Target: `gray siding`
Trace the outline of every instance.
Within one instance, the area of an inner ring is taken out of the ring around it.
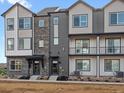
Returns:
[[[56,14],[51,14],[50,19],[50,28],[51,26],[50,31],[50,57],[55,57],[59,56],[59,63],[60,61],[59,68],[60,66],[64,69],[64,73],[62,74],[67,75],[68,75],[68,30],[69,32],[68,28],[69,30],[68,26],[69,28],[68,24],[69,26],[68,21],[68,14],[66,13],[54,13]],[[54,45],[54,37],[53,39],[54,35],[54,31],[53,18],[56,16],[60,17],[59,18],[58,32],[59,38],[59,45]]]
[[[14,77],[18,78],[17,77],[21,75],[27,75],[25,76],[29,75],[29,71],[28,62],[25,58],[26,57],[7,57],[7,64],[8,68],[7,66],[8,71],[7,69],[8,73],[7,71],[8,75],[9,76],[13,78]],[[10,66],[11,59],[12,60],[21,60],[22,62],[22,67],[21,71],[11,71]]]
[[[94,10],[93,15],[93,33],[104,33],[104,11],[102,10]]]

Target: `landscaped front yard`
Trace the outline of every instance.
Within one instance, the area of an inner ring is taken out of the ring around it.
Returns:
[[[124,86],[120,85],[94,85],[78,84],[54,84],[38,83],[24,83],[6,82],[7,83],[3,82],[0,82],[0,93],[124,93]]]

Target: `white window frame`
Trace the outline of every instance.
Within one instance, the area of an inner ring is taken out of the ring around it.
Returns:
[[[18,41],[18,46],[19,50],[31,50],[31,38],[19,38]],[[23,46],[22,47],[24,48],[20,48],[20,40],[23,40]],[[27,40],[28,41],[29,39],[29,45],[28,43],[29,47],[28,45],[29,48],[25,48],[28,47],[24,44],[28,44],[24,41]]]
[[[44,40],[39,40],[39,48],[43,48],[44,46]]]
[[[19,60],[15,59],[17,60],[11,60],[9,64],[9,70],[12,71],[21,71],[22,69],[22,62],[23,61]],[[15,62],[14,67],[16,69],[13,69],[11,68],[12,64],[11,62],[13,62],[11,61]],[[19,66],[20,63],[20,68]],[[18,64],[17,65],[17,63],[18,63]]]
[[[14,38],[7,38],[7,50],[14,50]],[[9,40],[12,40],[12,42],[10,41],[12,44],[13,45],[9,45]],[[11,49],[9,49],[9,46],[13,46],[13,48]]]
[[[91,70],[91,63],[90,59],[76,59],[76,70],[79,71],[90,72]],[[87,61],[89,65],[89,67],[86,71],[86,69],[84,69],[84,62]],[[78,69],[77,67],[78,61],[80,64],[81,61],[82,65],[82,69]],[[79,62],[79,61],[80,61],[80,62]]]
[[[104,59],[104,72],[115,72],[113,68],[113,60],[114,62],[115,60],[119,62],[119,72],[120,70],[120,59]],[[105,62],[108,60],[110,60],[112,63],[111,62],[112,66],[111,69],[112,67],[111,71],[107,71],[105,68]]]
[[[88,14],[82,14],[80,15],[73,15],[73,27],[78,28],[83,28],[88,27]],[[75,26],[74,21],[75,16],[76,17],[79,17],[79,26]],[[85,16],[86,17],[86,21],[82,20],[81,19],[82,16]],[[80,25],[83,23],[85,22],[87,24],[84,26]]]
[[[59,17],[57,16],[53,18],[53,23],[54,25],[58,25],[59,23]]]
[[[122,23],[119,22],[119,15],[120,13],[124,13],[124,12],[114,12],[110,13],[110,23],[109,21],[110,25],[124,25],[124,22]],[[112,14],[117,14],[117,24],[112,24],[111,17]]]
[[[41,19],[40,21],[39,19],[39,27],[42,27],[40,28],[45,27],[45,20]]]
[[[7,18],[7,23],[6,21],[7,25],[7,31],[13,31],[14,29],[14,22],[14,18]],[[8,25],[13,25],[13,28],[11,29],[10,30],[8,26],[10,26]],[[9,22],[9,20],[13,21],[11,24]]]
[[[24,29],[25,30],[32,29],[32,21],[31,17],[20,17],[19,20],[19,29],[23,30]],[[23,28],[20,28],[20,19],[23,19]],[[27,26],[25,25],[29,25],[29,27]],[[25,20],[29,19],[28,20],[28,21]]]

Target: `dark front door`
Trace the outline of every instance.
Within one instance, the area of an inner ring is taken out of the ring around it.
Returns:
[[[52,75],[58,75],[59,71],[59,68],[58,61],[54,60],[52,62],[52,68],[51,66],[52,70],[51,68],[52,72]]]
[[[40,62],[38,61],[34,61],[33,68],[33,74],[36,75],[40,75]]]

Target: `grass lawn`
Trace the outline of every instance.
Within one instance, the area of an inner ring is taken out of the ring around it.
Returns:
[[[20,83],[0,82],[0,93],[124,93],[124,86],[120,85],[91,85],[75,84],[54,84],[38,83]]]

